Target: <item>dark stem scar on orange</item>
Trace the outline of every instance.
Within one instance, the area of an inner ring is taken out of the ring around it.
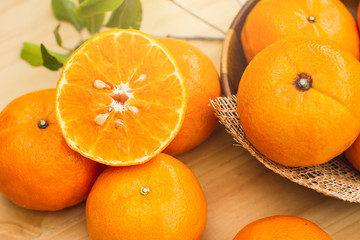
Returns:
[[[301,73],[297,75],[294,81],[294,84],[295,88],[301,91],[305,91],[309,90],[312,86],[312,77],[305,73]]]
[[[45,120],[40,120],[38,123],[38,128],[42,129],[46,129],[48,126],[48,122]]]

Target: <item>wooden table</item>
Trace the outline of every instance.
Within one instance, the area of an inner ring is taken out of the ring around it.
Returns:
[[[233,146],[234,142],[228,133],[219,125],[210,138],[197,148],[178,157],[190,167],[198,178],[204,190],[208,203],[208,221],[203,240],[230,240],[246,224],[259,218],[280,214],[300,216],[315,222],[332,236],[334,240],[360,240],[360,204],[354,204],[328,197],[296,184],[273,173],[258,162],[243,149]],[[19,58],[22,42],[27,41],[44,44],[51,49],[58,50],[52,32],[58,22],[51,13],[50,1],[34,0],[0,0],[0,109],[4,108],[12,99],[33,90],[48,88],[54,88],[59,76],[59,72],[52,72],[43,68],[33,68]],[[84,211],[84,203],[58,212],[39,212],[26,210],[16,206],[0,194],[0,239],[8,240],[17,239],[63,239],[82,240],[89,239]],[[167,0],[142,0],[144,13],[142,31],[158,36],[170,35],[192,36],[197,35],[215,37],[224,37],[221,33],[193,17]],[[185,7],[225,31],[240,8],[240,0],[177,0]],[[209,55],[218,68],[222,41],[190,41]],[[65,45],[72,46],[79,40],[70,25],[64,23],[61,29]]]

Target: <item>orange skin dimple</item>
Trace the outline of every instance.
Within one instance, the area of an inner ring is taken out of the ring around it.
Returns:
[[[116,239],[139,240],[182,240],[187,239],[200,240],[205,228],[207,216],[207,203],[199,183],[189,168],[180,161],[166,154],[161,153],[150,161],[141,165],[122,167],[109,167],[99,176],[90,193],[86,204],[86,215],[88,228],[91,239],[96,240],[111,240]]]
[[[323,230],[313,223],[305,219],[297,217],[289,216],[272,216],[268,217],[254,221],[246,226],[237,234],[233,240],[298,240],[331,240],[331,237]]]
[[[245,133],[250,142],[263,154],[270,159],[286,166],[311,166],[324,163],[344,152],[354,142],[360,131],[360,114],[358,110],[360,106],[360,62],[348,52],[339,48],[330,41],[325,41],[296,38],[286,38],[266,48],[253,59],[246,69],[240,81],[238,90],[237,103],[239,118]],[[296,86],[295,81],[300,76],[309,76],[311,80],[311,87],[307,90],[299,90]]]
[[[103,169],[102,165],[85,158],[68,147],[62,135],[55,116],[55,89],[49,89],[40,91],[33,92],[20,97],[11,102],[0,114],[0,191],[9,199],[16,204],[27,209],[49,211],[53,211],[72,206],[84,200],[97,176]],[[45,120],[48,126],[39,129],[38,124],[40,120]]]
[[[248,15],[241,33],[241,41],[247,61],[249,62],[262,50],[269,45],[285,37],[294,37],[321,38],[331,40],[354,55],[359,60],[359,36],[355,20],[351,14],[341,1],[336,0],[263,0],[258,2]]]
[[[218,75],[215,67],[212,61],[202,51],[183,41],[174,39],[159,39],[170,51],[178,63],[185,80],[185,84],[187,91],[187,109],[182,127],[175,138],[167,147],[163,152],[173,155],[181,154],[188,151],[197,146],[206,140],[212,132],[216,126],[218,121],[214,114],[214,110],[210,105],[210,99],[214,99],[221,96],[221,90]]]

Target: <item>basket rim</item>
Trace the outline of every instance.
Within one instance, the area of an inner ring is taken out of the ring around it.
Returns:
[[[241,41],[239,32],[241,32],[243,25],[241,25],[242,18],[246,15],[246,18],[251,9],[261,0],[247,0],[243,5],[239,11],[235,16],[225,36],[222,46],[220,57],[220,82],[223,96],[231,96],[237,93],[237,88],[231,80],[231,76],[229,76],[228,69],[229,69],[230,45],[232,39],[237,38],[237,40],[241,45]],[[356,20],[357,15],[358,5],[356,0],[340,0],[347,8]]]
[[[241,19],[242,16],[251,9],[252,9],[254,4],[258,2],[260,0],[248,0],[241,8],[238,13],[237,13],[228,30],[224,39],[222,47],[221,55],[220,60],[221,58],[220,65],[220,72],[221,78],[220,78],[222,90],[224,96],[231,96],[234,94],[231,90],[232,88],[231,83],[228,72],[227,73],[228,66],[228,62],[230,47],[229,49],[231,39],[234,37],[238,38],[238,36],[235,30],[240,23]],[[240,43],[240,39],[238,39],[239,41]]]

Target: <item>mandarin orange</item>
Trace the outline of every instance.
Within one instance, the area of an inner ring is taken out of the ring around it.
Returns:
[[[117,239],[130,240],[200,240],[205,228],[207,216],[207,203],[200,185],[196,178],[188,167],[178,160],[166,154],[161,153],[145,164],[123,167],[109,167],[99,176],[90,193],[86,205],[86,213],[88,229],[92,240],[113,240]]]
[[[313,223],[305,219],[297,217],[291,216],[282,216],[274,216],[268,217],[254,221],[246,226],[235,236],[234,240],[300,240],[331,240],[331,237],[324,231],[319,227]]]
[[[174,57],[178,64],[181,72],[185,80],[185,84],[187,92],[187,109],[185,115],[184,121],[179,132],[171,143],[166,148],[163,152],[173,155],[180,154],[190,150],[205,141],[216,127],[218,121],[214,114],[213,108],[209,105],[210,101],[208,100],[220,97],[221,93],[220,84],[216,68],[210,58],[197,48],[183,41],[174,39],[160,39],[160,41],[164,46],[168,48],[171,53]]]
[[[345,155],[347,159],[356,170],[360,171],[360,138],[358,137],[354,143],[345,151]]]
[[[103,168],[102,165],[83,157],[68,147],[62,135],[55,116],[55,89],[49,89],[30,93],[20,97],[11,102],[0,114],[0,191],[9,199],[16,204],[27,209],[53,211],[72,206],[84,200],[89,192],[96,178]]]
[[[320,164],[328,161],[345,151],[356,139],[360,130],[360,67],[359,61],[347,51],[341,49],[331,41],[294,38],[281,40],[267,47],[252,60],[246,69],[240,81],[237,98],[237,104],[240,121],[248,139],[259,151],[270,159],[286,166],[310,166]]]
[[[82,45],[72,54],[64,65],[57,89],[57,117],[64,136],[69,146],[84,156],[96,161],[110,165],[131,165],[144,163],[160,152],[169,144],[179,131],[184,118],[186,107],[186,92],[183,79],[178,66],[170,53],[159,41],[148,35],[136,30],[123,30],[119,29],[100,33],[92,37]]]
[[[359,58],[359,39],[358,32],[354,18],[341,1],[337,0],[266,0],[260,0],[248,15],[241,33],[241,40],[245,55],[248,62],[257,54],[267,46],[284,37],[293,37],[298,36],[302,37],[321,38],[329,39],[334,41],[342,47],[350,52],[357,58]]]

